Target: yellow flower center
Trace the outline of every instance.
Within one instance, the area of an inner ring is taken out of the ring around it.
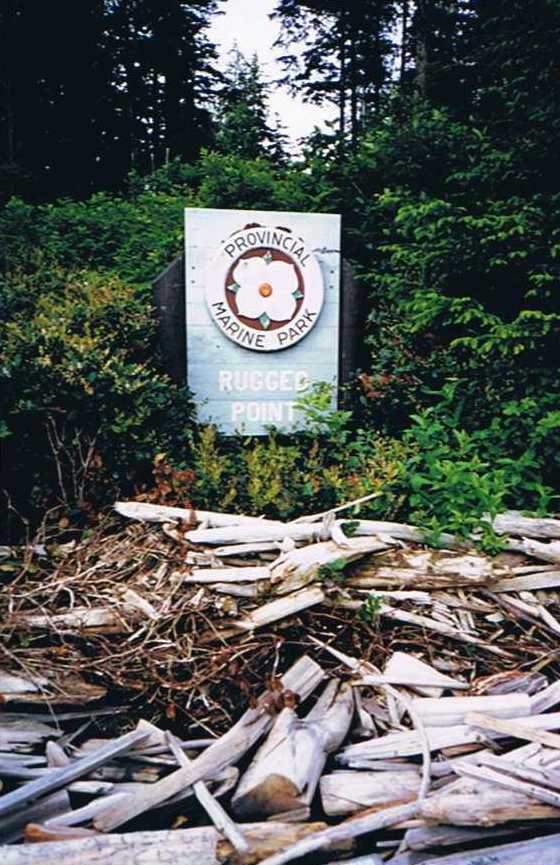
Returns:
[[[269,283],[265,282],[260,285],[258,290],[260,295],[265,298],[270,297],[273,291],[272,287]]]

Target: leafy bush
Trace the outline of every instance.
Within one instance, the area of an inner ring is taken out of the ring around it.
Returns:
[[[517,453],[510,453],[496,427],[469,432],[461,426],[461,402],[455,395],[461,383],[455,382],[444,386],[439,403],[413,416],[410,428],[405,432],[404,441],[410,450],[406,463],[406,476],[408,492],[407,509],[413,522],[424,528],[435,542],[444,531],[466,538],[479,533],[484,549],[491,550],[499,549],[499,541],[491,529],[490,522],[498,513],[521,505],[545,514],[554,492],[541,481],[543,470],[536,452],[530,445]]]
[[[156,452],[166,450],[180,457],[186,441],[185,430],[193,415],[186,391],[174,386],[153,364],[155,328],[150,306],[137,297],[133,289],[117,277],[84,271],[70,275],[55,270],[31,275],[14,275],[4,280],[2,294],[6,320],[2,329],[0,372],[3,406],[6,483],[13,505],[27,515],[29,499],[38,511],[58,498],[68,508],[83,506],[84,502],[105,500],[119,490],[129,490],[149,471]]]

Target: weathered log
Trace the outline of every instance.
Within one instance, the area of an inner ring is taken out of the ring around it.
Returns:
[[[260,748],[242,779],[232,800],[233,811],[242,818],[249,818],[263,815],[270,816],[310,805],[328,755],[337,749],[348,732],[354,708],[352,688],[333,679],[328,685],[315,706],[304,720],[300,720],[292,708],[285,708],[276,721],[267,739]]]
[[[41,843],[3,848],[3,865],[141,865],[161,865],[165,862],[181,862],[199,865],[219,865],[232,856],[231,851],[222,840],[214,827],[201,827],[192,829],[161,831],[146,831],[124,834],[104,835],[60,842]],[[278,845],[275,849],[293,841],[294,837],[302,837],[324,826],[321,822],[301,827],[270,822],[259,824],[245,824],[243,829],[253,850],[265,852],[269,843]],[[338,849],[344,851],[344,845]]]
[[[492,847],[490,850],[482,848],[465,852],[454,853],[443,857],[430,858],[423,861],[423,865],[536,865],[558,865],[558,851],[560,847],[560,835],[556,834]]]
[[[234,850],[229,842],[224,840],[219,840],[216,849],[216,858],[221,865],[256,865],[265,859],[290,846],[296,844],[325,829],[325,824],[321,822],[301,824],[275,822],[257,825],[245,833],[246,837],[250,840],[250,847],[248,852],[239,852]],[[334,849],[341,854],[352,851],[353,845],[351,840],[344,839],[334,845]],[[268,826],[275,826],[276,832],[270,832]]]
[[[513,693],[502,696],[476,696],[431,698],[417,697],[412,702],[415,710],[426,726],[431,727],[453,726],[468,723],[465,719],[468,713],[487,713],[496,718],[515,718],[526,717],[531,714],[531,706],[529,696],[524,693]]]
[[[353,537],[347,539],[345,546],[341,547],[333,541],[327,541],[296,549],[282,556],[271,568],[271,578],[278,594],[291,592],[304,586],[315,579],[320,573],[322,568],[326,569],[334,563],[350,563],[368,554],[388,549],[391,545],[391,541],[381,540],[377,538],[361,538]]]
[[[205,528],[190,530],[185,533],[185,539],[192,543],[214,546],[270,542],[283,542],[285,538],[290,538],[294,541],[317,542],[321,540],[322,529],[320,524],[292,523],[283,523],[265,520],[254,519],[249,522],[231,523],[213,528]]]
[[[0,671],[0,695],[5,703],[7,697],[17,698],[18,695],[42,692],[42,688],[48,685],[48,680],[42,677],[28,677],[18,676],[4,671]]]
[[[101,699],[107,694],[106,688],[88,682],[76,673],[63,674],[51,680],[38,677],[27,680],[15,677],[18,681],[26,683],[23,689],[12,684],[13,677],[8,674],[1,673],[1,677],[4,682],[4,689],[0,684],[0,699],[1,703],[15,702],[29,704],[43,704],[48,702],[50,706],[58,704],[83,704]],[[35,687],[28,687],[29,683]],[[51,716],[48,720],[53,720]]]
[[[278,854],[269,857],[262,861],[259,865],[283,865],[294,860],[323,849],[332,849],[332,845],[395,825],[418,815],[420,805],[416,802],[393,808],[347,821],[337,826],[333,826],[323,831],[315,833]]]
[[[492,522],[492,527],[497,534],[504,535],[513,535],[525,538],[560,538],[560,520],[549,518],[532,518],[523,516],[521,513],[514,511],[509,511],[502,514],[497,515]]]
[[[530,830],[530,824],[516,826],[508,825],[501,827],[488,828],[470,827],[460,827],[440,825],[425,825],[412,828],[406,831],[402,844],[411,851],[437,850],[442,847],[450,847],[468,844],[481,840],[493,841],[501,837],[521,834]]]
[[[321,800],[325,813],[330,816],[350,815],[366,808],[371,810],[389,807],[414,801],[418,796],[421,784],[421,777],[419,771],[407,771],[387,772],[339,771],[323,776],[320,781]]]
[[[216,775],[216,773],[237,762],[271,727],[273,720],[267,704],[272,692],[264,692],[256,708],[247,710],[232,728],[194,760],[191,768],[182,768],[152,785],[141,795],[133,795],[121,806],[111,810],[111,814],[99,814],[93,824],[102,831],[109,831],[136,816],[170,798],[196,782]],[[282,688],[295,692],[303,699],[309,696],[325,675],[317,663],[305,655],[295,663],[281,679]]]
[[[534,759],[529,765],[518,762],[519,758],[512,758],[511,754],[499,757],[489,752],[483,754],[479,754],[475,764],[497,769],[522,780],[531,782],[560,791],[560,771],[546,767],[542,768],[535,764]],[[544,749],[537,753],[540,758],[546,757]],[[458,765],[462,766],[464,761],[458,761]]]
[[[423,818],[429,822],[463,826],[489,826],[500,825],[511,820],[543,820],[560,818],[560,809],[550,805],[538,802],[520,792],[503,789],[484,781],[463,778],[458,783],[443,789],[438,795],[428,798],[422,802],[420,813]]]
[[[212,590],[217,593],[229,595],[233,597],[252,598],[257,598],[261,595],[266,593],[268,583],[260,582],[250,583],[216,583],[212,584]]]
[[[427,544],[426,535],[427,533],[416,527],[406,524],[382,521],[364,520],[354,521],[354,535],[371,535],[388,536],[395,539],[418,543]],[[469,546],[464,541],[454,536],[447,533],[442,533],[438,540],[438,545],[447,549],[462,548]]]
[[[523,552],[532,557],[547,562],[554,564],[560,564],[560,541],[553,541],[545,542],[524,538],[521,543]]]
[[[70,799],[67,790],[61,790],[42,798],[38,801],[17,811],[13,814],[3,819],[0,828],[0,846],[13,843],[22,839],[25,827],[29,823],[42,823],[48,819],[70,812],[71,808]]]
[[[498,565],[487,557],[475,554],[460,554],[434,550],[422,551],[413,551],[399,550],[364,565],[359,574],[349,579],[348,584],[357,588],[372,588],[397,585],[418,588],[428,588],[433,589],[460,586],[488,585],[508,574],[508,570]]]
[[[46,745],[46,749],[47,765],[50,767],[59,768],[70,764],[70,759],[66,753],[60,745],[53,741],[49,741]]]
[[[180,520],[191,524],[204,522],[215,527],[237,526],[243,524],[248,525],[255,524],[264,526],[269,525],[281,525],[276,521],[265,520],[260,518],[234,514],[228,514],[196,509],[172,507],[139,502],[124,502],[116,501],[113,509],[122,516],[132,519],[150,522],[163,523]]]
[[[85,775],[89,772],[128,750],[134,745],[146,737],[146,733],[139,731],[134,731],[118,738],[107,745],[62,768],[49,770],[46,775],[30,782],[0,798],[0,816],[8,814],[45,794],[60,788]]]

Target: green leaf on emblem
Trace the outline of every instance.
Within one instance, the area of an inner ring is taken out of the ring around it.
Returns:
[[[263,257],[263,258],[268,265],[272,260],[272,255],[270,251],[267,251]]]
[[[235,294],[239,290],[240,286],[236,283],[235,282],[226,287],[228,290]]]
[[[296,289],[292,294],[293,297],[297,300],[301,299],[305,296],[304,295],[299,289]]]
[[[269,326],[271,321],[269,317],[266,313],[263,313],[259,318],[259,322],[260,322],[263,328],[268,329]]]

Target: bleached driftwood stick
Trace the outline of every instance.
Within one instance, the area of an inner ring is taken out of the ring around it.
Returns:
[[[383,684],[402,685],[426,696],[437,697],[446,689],[469,689],[469,684],[445,675],[418,658],[403,652],[395,652],[388,661],[383,672],[380,676],[368,673],[353,684],[374,686]]]
[[[256,708],[247,710],[232,728],[194,760],[191,767],[179,769],[170,775],[153,784],[140,794],[133,795],[110,813],[98,815],[93,824],[101,831],[108,831],[168,799],[200,780],[211,777],[221,770],[236,763],[271,727],[273,719],[266,707],[271,692],[264,692]],[[322,669],[310,657],[302,656],[281,679],[282,688],[298,694],[302,700],[309,696],[324,676]]]
[[[560,835],[548,835],[548,836],[519,841],[498,846],[492,846],[490,851],[487,847],[460,853],[455,853],[442,857],[423,859],[423,865],[491,865],[534,865],[557,865],[560,845]],[[396,861],[394,865],[400,865]]]
[[[411,803],[351,820],[317,833],[297,843],[280,853],[263,860],[259,865],[282,865],[322,849],[330,849],[333,844],[386,828],[414,817],[418,814],[420,807],[418,803]]]
[[[282,543],[275,541],[269,542],[241,544],[237,544],[220,547],[213,550],[213,555],[220,558],[224,558],[232,556],[240,556],[257,554],[261,552],[274,552],[280,549]]]
[[[530,539],[523,539],[522,544],[524,552],[528,555],[543,561],[549,562],[553,564],[560,564],[560,541],[552,541],[545,543]]]
[[[311,515],[300,517],[292,522],[314,522],[322,519],[329,514],[335,514],[359,505],[378,497],[382,494],[378,492],[374,492],[363,496],[350,502],[345,503],[326,511],[324,511]]]
[[[101,607],[76,607],[68,612],[48,614],[26,613],[15,616],[9,622],[16,627],[33,628],[45,628],[62,631],[69,630],[115,628],[126,630],[126,620],[134,621],[140,618],[140,611],[131,605],[123,604],[112,609]]]
[[[384,865],[385,860],[375,854],[370,854],[368,855],[362,856],[348,860],[348,859],[328,863],[328,865]]]
[[[552,769],[540,768],[532,764],[528,765],[518,762],[519,758],[514,762],[509,754],[501,757],[496,756],[489,752],[484,754],[480,754],[475,762],[476,764],[503,771],[522,780],[534,782],[534,783],[560,791],[560,771]]]
[[[420,791],[421,779],[419,771],[410,770],[390,772],[339,771],[323,776],[320,781],[321,800],[325,813],[330,816],[349,815],[366,808],[384,808],[415,801]]]
[[[465,715],[465,721],[469,726],[494,732],[509,736],[534,742],[553,748],[560,748],[560,735],[549,732],[544,729],[534,729],[530,724],[540,716],[532,716],[532,718],[525,718],[520,722],[507,721],[500,718],[487,716],[479,712],[475,712]],[[546,724],[546,716],[542,716],[542,720]]]
[[[321,524],[297,523],[279,523],[262,520],[254,520],[253,522],[236,524],[229,524],[218,527],[191,530],[185,533],[186,540],[198,544],[214,546],[219,545],[241,544],[271,542],[281,542],[286,538],[307,542],[320,540],[321,532]]]
[[[240,782],[232,801],[235,813],[242,818],[279,814],[310,805],[328,755],[337,749],[347,734],[353,713],[354,705],[352,688],[333,679],[305,719],[300,721],[293,708],[285,708],[276,721],[268,737],[258,751]]]
[[[347,766],[371,768],[370,762],[374,760],[384,760],[415,755],[422,753],[422,746],[417,731],[391,733],[376,739],[372,739],[347,746],[336,756],[337,762]],[[485,743],[487,739],[502,738],[517,735],[512,732],[512,722],[495,719],[496,723],[491,729],[471,725],[467,714],[466,724],[447,727],[428,727],[426,731],[431,751],[452,747],[464,744]],[[551,713],[538,716],[531,716],[523,719],[522,723],[527,740],[535,732],[560,728],[560,713]],[[516,721],[516,730],[521,730]],[[500,732],[495,728],[500,725]],[[476,718],[481,718],[473,713]]]
[[[189,576],[183,577],[183,582],[187,584],[192,583],[196,584],[209,583],[244,582],[270,579],[271,575],[270,569],[265,566],[256,566],[253,567],[211,568],[194,568]]]
[[[392,733],[373,739],[346,746],[336,757],[337,762],[343,765],[357,768],[363,765],[370,766],[371,761],[382,760],[418,755],[422,753],[422,742],[418,731],[413,730],[404,732]],[[485,738],[481,733],[465,725],[457,725],[452,727],[433,727],[426,730],[430,751],[466,744],[483,743]]]
[[[560,680],[553,683],[543,690],[538,692],[530,697],[532,714],[539,714],[547,710],[560,702]]]
[[[428,736],[423,723],[416,712],[409,697],[402,691],[396,689],[389,685],[383,685],[388,703],[390,699],[405,708],[415,728],[419,738],[423,760],[422,769],[422,778],[418,795],[419,799],[425,798],[429,789],[431,772],[430,770],[431,758]],[[314,642],[336,657],[350,668],[362,674],[378,674],[379,670],[369,662],[359,661],[323,643],[316,638],[312,638]]]
[[[554,588],[560,587],[560,570],[541,572],[501,579],[492,585],[492,591],[495,593],[510,592],[533,591],[541,589]]]
[[[502,657],[511,658],[510,653],[479,638],[465,633],[449,625],[426,616],[422,616],[417,614],[391,607],[387,605],[382,605],[380,609],[380,614],[393,620],[416,625],[438,632],[450,638],[482,647],[488,652]]]
[[[227,594],[234,597],[251,598],[257,598],[267,586],[261,582],[255,582],[251,583],[244,583],[240,584],[234,583],[216,583],[212,584],[212,591],[222,594]]]
[[[425,532],[418,528],[407,524],[385,521],[363,520],[353,520],[354,525],[354,536],[359,535],[374,535],[389,536],[396,539],[417,543],[425,543]],[[446,534],[440,538],[441,544],[447,548],[454,548],[458,543],[456,537]]]
[[[385,550],[391,546],[391,540],[372,538],[359,538],[353,537],[348,539],[344,547],[340,547],[333,541],[317,543],[291,551],[280,558],[271,568],[271,577],[277,593],[281,594],[293,591],[306,585],[318,576],[320,569],[339,562],[350,563],[368,554]]]
[[[465,718],[468,713],[486,712],[496,718],[520,718],[529,716],[531,712],[530,698],[524,693],[512,693],[502,696],[474,696],[429,698],[419,697],[412,700],[413,706],[427,727],[453,726],[466,723]]]
[[[295,614],[325,601],[325,593],[317,586],[312,586],[277,599],[261,606],[250,612],[245,618],[233,621],[230,627],[243,631],[250,631]]]
[[[50,770],[44,775],[1,797],[0,798],[0,816],[10,813],[44,795],[67,785],[128,750],[148,736],[141,730],[135,730],[116,739],[65,767]]]
[[[549,518],[533,518],[522,516],[519,512],[513,511],[509,511],[495,517],[492,523],[495,533],[503,535],[513,535],[525,538],[556,538],[560,539],[560,520]]]
[[[503,788],[521,793],[528,797],[553,806],[560,809],[560,793],[549,790],[539,785],[519,780],[494,769],[480,766],[476,766],[460,763],[454,764],[454,771],[460,776],[464,776],[488,782]]]
[[[191,523],[199,523],[203,522],[215,527],[257,524],[264,525],[280,525],[277,521],[266,520],[256,517],[207,511],[196,509],[174,507],[137,502],[124,502],[116,501],[113,509],[122,516],[132,519],[149,522],[164,523],[181,520]]]
[[[194,794],[212,821],[216,829],[228,839],[237,851],[245,852],[249,849],[249,845],[240,829],[229,816],[221,805],[209,790],[204,781],[199,781],[193,784]],[[179,766],[191,768],[192,762],[182,749],[180,742],[168,731],[166,737],[172,752]]]

